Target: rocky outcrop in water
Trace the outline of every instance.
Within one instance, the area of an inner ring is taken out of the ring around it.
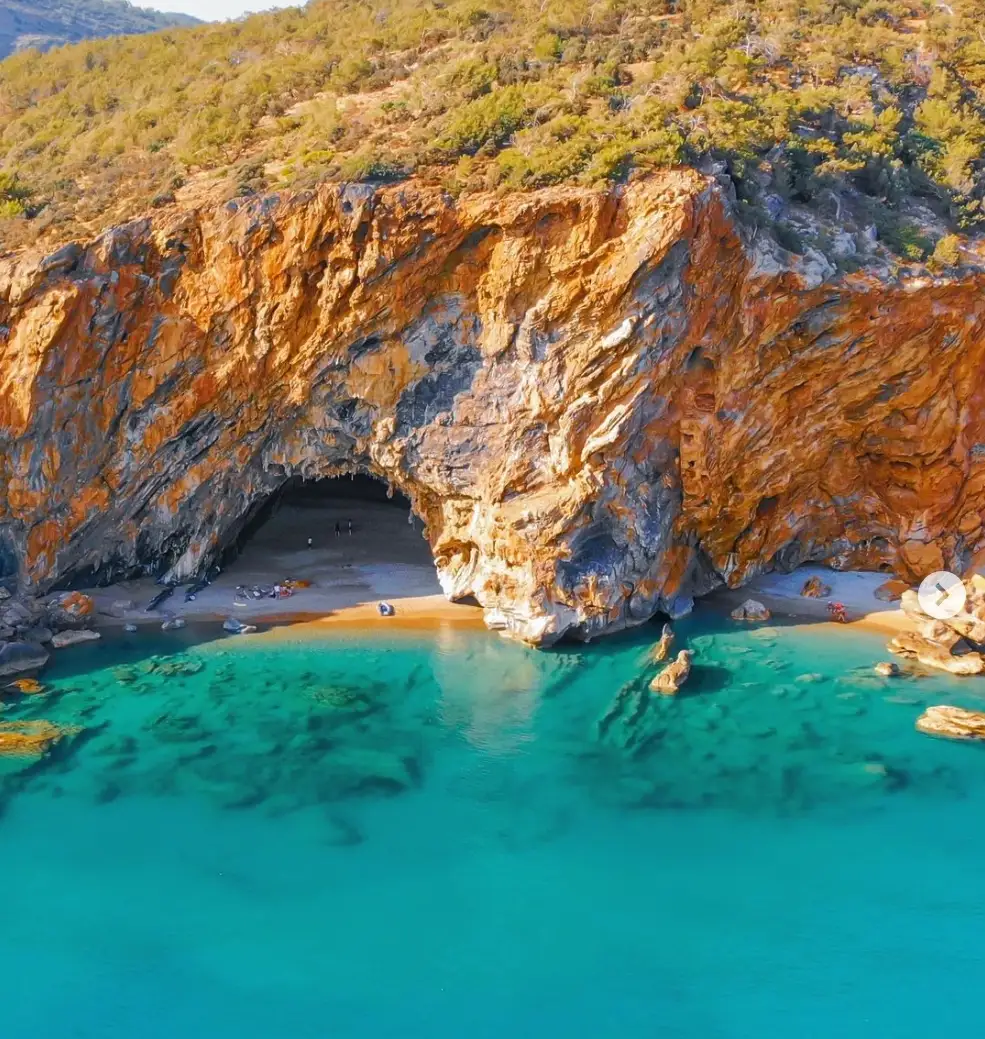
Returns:
[[[930,707],[917,719],[916,726],[918,730],[927,734],[957,740],[985,741],[985,713],[946,705],[936,705]]]
[[[0,261],[0,574],[27,591],[154,570],[177,580],[203,571],[286,479],[368,471],[407,494],[424,522],[445,593],[479,600],[490,625],[543,645],[568,632],[586,637],[688,609],[694,596],[809,560],[897,572],[911,580],[942,565],[963,570],[985,546],[984,274],[972,270],[953,280],[881,280],[870,274],[839,275],[819,253],[796,257],[740,232],[715,181],[681,170],[606,192],[562,187],[524,195],[451,197],[425,186],[345,187],[145,218],[47,256],[23,254]]]

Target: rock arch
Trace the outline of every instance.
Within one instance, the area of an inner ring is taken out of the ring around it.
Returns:
[[[607,192],[562,188],[514,196],[476,195],[456,201],[428,186],[325,186],[314,192],[154,215],[44,257],[27,253],[0,260],[0,545],[20,584],[43,589],[79,573],[109,575],[156,567],[185,578],[208,563],[260,501],[288,478],[368,472],[397,486],[424,520],[443,587],[453,597],[476,596],[492,624],[538,644],[572,631],[586,637],[687,608],[692,596],[775,565],[831,558],[841,565],[890,566],[911,575],[940,563],[967,566],[985,546],[985,410],[977,405],[985,345],[981,273],[950,281],[841,278],[817,255],[796,259],[739,233],[715,184],[692,171],[675,171]]]

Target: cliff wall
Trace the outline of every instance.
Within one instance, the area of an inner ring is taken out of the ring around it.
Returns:
[[[449,197],[435,188],[327,185],[315,193],[257,199],[219,209],[160,213],[45,257],[24,253],[0,260],[0,576],[41,591],[66,580],[105,579],[149,568],[186,578],[215,558],[277,487],[292,475],[315,477],[358,471],[379,475],[407,495],[424,522],[443,586],[450,597],[476,596],[490,624],[540,644],[570,632],[586,637],[688,607],[690,597],[769,569],[815,560],[917,576],[943,565],[962,571],[985,549],[985,275],[975,270],[945,281],[840,276],[816,253],[800,259],[740,234],[714,181],[684,170],[605,192],[562,187],[524,195]]]

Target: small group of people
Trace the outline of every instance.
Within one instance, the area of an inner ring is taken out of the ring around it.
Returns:
[[[341,522],[337,521],[334,528],[336,537],[340,537],[342,532]],[[351,518],[347,522],[347,526],[348,534],[351,536],[353,532],[353,528]],[[313,547],[313,538],[309,537],[307,540],[307,547]]]

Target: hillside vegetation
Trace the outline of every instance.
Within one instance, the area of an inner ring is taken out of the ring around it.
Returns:
[[[59,45],[89,38],[131,33],[144,33],[171,26],[197,24],[197,19],[178,14],[165,14],[158,11],[136,7],[122,0],[0,0],[0,59],[15,51],[31,47],[43,50]]]
[[[235,196],[334,179],[387,180],[417,175],[457,192],[485,189],[524,190],[550,184],[615,182],[682,163],[713,171],[735,192],[738,210],[796,252],[803,247],[797,213],[815,212],[832,224],[852,219],[905,259],[952,263],[961,255],[953,231],[974,229],[983,218],[985,116],[985,0],[953,0],[949,4],[903,0],[748,0],[727,5],[710,0],[326,0],[241,21],[88,43],[43,54],[21,53],[0,64],[0,233],[8,245],[65,238],[177,200]],[[930,233],[916,212],[931,214],[938,222]]]

